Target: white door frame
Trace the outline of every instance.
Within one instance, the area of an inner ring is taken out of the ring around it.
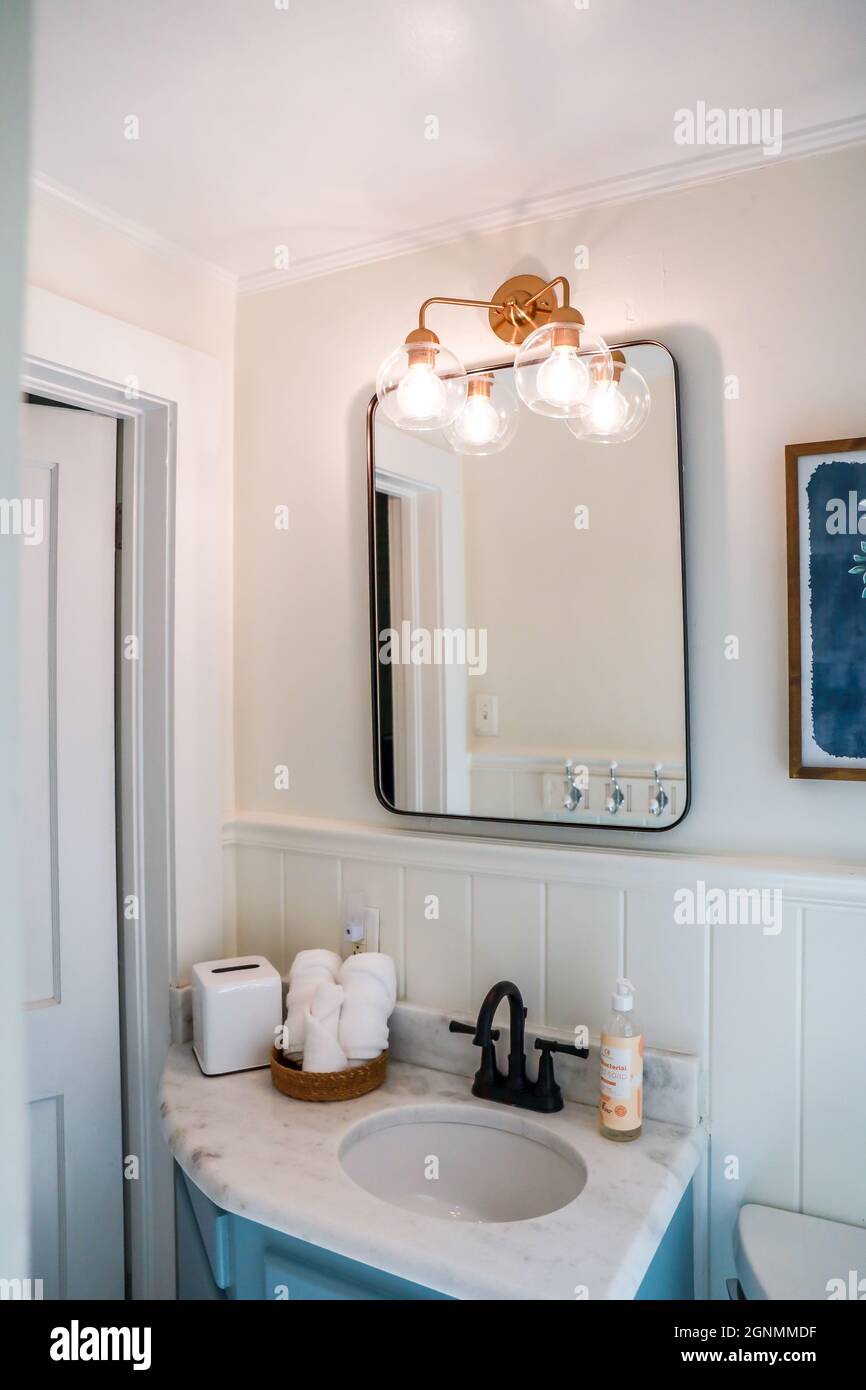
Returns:
[[[449,469],[441,451],[422,445],[430,460],[420,457],[427,468],[421,467],[417,456],[409,467],[404,456],[402,472],[391,462],[375,465],[375,489],[399,500],[401,509],[400,542],[401,613],[415,627],[463,629],[465,625],[464,556],[462,474],[459,463]],[[466,714],[467,698],[466,668],[455,666],[408,667],[392,668],[403,687],[404,757],[407,770],[404,805],[416,810],[445,811],[456,806],[469,809],[469,769]],[[395,759],[398,731],[395,717]]]
[[[401,664],[392,666],[395,708],[404,717],[402,730],[394,717],[395,771],[403,793],[412,809],[443,809],[445,772],[443,668]],[[400,502],[399,555],[395,555],[391,573],[400,576],[399,618],[410,621],[412,628],[441,626],[439,568],[440,501],[438,492],[428,484],[379,469],[376,474],[376,489]],[[434,541],[424,564],[419,539],[421,509],[433,529]],[[399,632],[400,624],[392,614],[392,623]]]
[[[122,517],[116,707],[117,735],[119,939],[124,1153],[138,1159],[138,1177],[124,1182],[128,1296],[137,1299],[172,1299],[175,1295],[174,1208],[172,1159],[161,1135],[158,1089],[170,1037],[169,994],[175,925],[173,704],[174,678],[174,552],[176,407],[172,402],[25,355],[21,389],[29,393],[112,416],[124,423],[121,441]],[[123,637],[138,636],[140,658],[128,660],[122,658]]]

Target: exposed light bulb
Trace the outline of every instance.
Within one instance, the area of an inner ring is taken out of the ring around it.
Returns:
[[[590,382],[589,371],[586,364],[573,346],[556,346],[538,371],[537,378],[538,391],[543,399],[553,405],[565,408],[575,405],[585,398]]]
[[[397,388],[397,399],[400,410],[404,416],[414,420],[433,419],[443,411],[446,399],[446,387],[428,362],[418,362],[410,365]]]
[[[518,424],[518,411],[516,399],[508,386],[495,378],[493,371],[478,376],[470,377],[467,384],[467,399],[452,423],[444,428],[445,439],[457,453],[469,456],[485,456],[501,452],[513,438]],[[491,398],[495,391],[495,400]]]
[[[628,402],[617,384],[613,382],[605,387],[597,387],[591,392],[587,410],[587,423],[593,432],[603,435],[612,435],[618,433],[624,426],[629,410]]]
[[[461,441],[476,446],[493,442],[500,430],[500,422],[499,415],[488,396],[481,395],[471,395],[454,423],[454,432]]]

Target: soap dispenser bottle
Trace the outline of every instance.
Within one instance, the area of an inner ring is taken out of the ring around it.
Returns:
[[[611,1000],[612,1013],[607,1020],[601,1037],[600,1060],[600,1133],[613,1141],[630,1141],[640,1137],[642,1126],[643,1037],[634,1015],[634,987],[628,979],[619,978]]]

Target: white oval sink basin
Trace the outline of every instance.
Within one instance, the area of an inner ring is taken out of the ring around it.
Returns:
[[[578,1196],[586,1183],[586,1168],[577,1151],[554,1134],[513,1111],[494,1112],[463,1106],[436,1105],[383,1112],[366,1118],[345,1136],[338,1155],[345,1171],[359,1186],[388,1203],[433,1217],[466,1222],[505,1223],[538,1217],[563,1208]]]

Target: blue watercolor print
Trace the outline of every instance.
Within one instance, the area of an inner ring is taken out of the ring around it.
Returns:
[[[857,503],[849,507],[849,495],[856,492],[858,500],[866,498],[866,463],[837,460],[817,466],[806,487],[809,524],[809,585],[811,601],[812,671],[812,720],[814,741],[830,757],[866,758],[866,605],[849,575],[859,571],[860,555],[855,555],[857,570],[849,569],[852,549],[860,548],[866,571],[866,548],[857,529]],[[837,501],[844,501],[848,514],[848,524],[828,527],[828,517],[842,513]]]

